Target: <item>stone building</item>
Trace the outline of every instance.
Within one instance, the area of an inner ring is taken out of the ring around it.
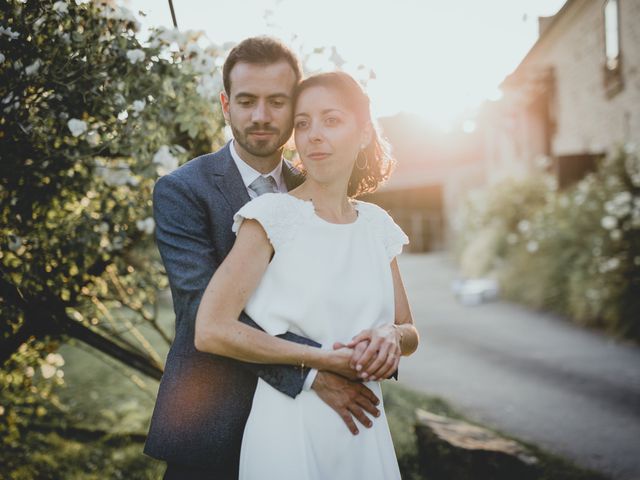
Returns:
[[[529,171],[539,158],[548,158],[561,186],[569,185],[595,166],[595,161],[617,145],[640,140],[640,2],[635,0],[568,0],[555,16],[539,18],[540,37],[515,70],[501,85],[505,97],[487,111],[485,151],[487,167],[494,177]]]

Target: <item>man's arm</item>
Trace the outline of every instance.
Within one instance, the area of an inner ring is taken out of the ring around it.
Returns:
[[[156,224],[156,240],[176,301],[182,302],[181,308],[188,308],[183,317],[193,322],[190,328],[192,336],[197,311],[203,292],[222,259],[214,247],[207,229],[207,217],[203,205],[199,204],[187,185],[172,174],[159,179],[155,187],[153,207]],[[342,417],[351,431],[356,432],[354,417],[365,426],[369,421],[364,410],[376,417],[379,413],[375,406],[380,402],[371,391],[360,384],[328,372],[318,372],[311,388],[334,410]],[[308,370],[290,366],[257,364],[240,362],[243,366],[262,378],[273,387],[294,398],[302,389]],[[315,346],[320,346],[315,342],[288,332],[280,336],[285,339]],[[244,312],[239,320],[256,327],[258,326]]]

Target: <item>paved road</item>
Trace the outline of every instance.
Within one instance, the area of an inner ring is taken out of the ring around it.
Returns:
[[[484,423],[573,460],[580,465],[600,471],[620,480],[640,480],[640,348],[615,342],[601,334],[576,327],[555,316],[531,311],[505,302],[495,302],[473,307],[465,307],[456,302],[451,293],[450,285],[457,273],[445,255],[405,255],[400,256],[399,262],[422,341],[419,351],[401,364],[401,382],[415,389],[442,396],[472,419]]]

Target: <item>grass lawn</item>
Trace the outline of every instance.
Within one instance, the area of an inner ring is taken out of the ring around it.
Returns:
[[[61,352],[65,359],[65,374],[66,386],[58,391],[63,404],[68,405],[68,412],[55,419],[56,429],[42,427],[31,431],[25,436],[21,455],[6,451],[0,453],[0,478],[25,479],[39,478],[46,479],[161,479],[163,464],[142,455],[142,447],[158,386],[156,381],[141,377],[131,370],[80,344],[62,346]],[[385,405],[404,480],[426,480],[418,474],[418,455],[413,428],[415,408],[421,408],[440,414],[463,419],[462,415],[454,410],[443,400],[403,388],[390,381],[384,384]],[[542,460],[544,473],[540,480],[601,480],[605,478],[580,469],[561,459],[527,445]],[[165,301],[160,320],[171,332],[173,319],[170,307]],[[158,337],[153,343],[163,357],[167,350]]]

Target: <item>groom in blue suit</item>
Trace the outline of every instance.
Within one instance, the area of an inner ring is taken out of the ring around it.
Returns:
[[[292,132],[292,98],[294,89],[302,75],[296,56],[285,46],[272,38],[258,37],[244,40],[231,51],[223,68],[224,92],[220,95],[224,116],[232,130],[234,139],[217,152],[193,159],[175,171],[159,179],[154,190],[154,215],[156,223],[156,239],[169,279],[176,317],[175,338],[168,355],[144,452],[168,463],[164,479],[237,479],[240,446],[244,427],[249,413],[258,376],[283,393],[294,398],[303,389],[311,388],[341,416],[352,433],[357,433],[356,419],[366,427],[372,424],[365,411],[376,417],[378,399],[364,386],[328,372],[316,372],[290,366],[249,364],[197,351],[194,346],[194,324],[200,300],[209,281],[232,247],[235,237],[231,229],[233,214],[252,198],[268,191],[286,192],[303,182],[302,176],[282,158],[282,149]],[[319,346],[316,342],[290,333],[281,336],[287,340]],[[239,320],[260,328],[244,313]]]

